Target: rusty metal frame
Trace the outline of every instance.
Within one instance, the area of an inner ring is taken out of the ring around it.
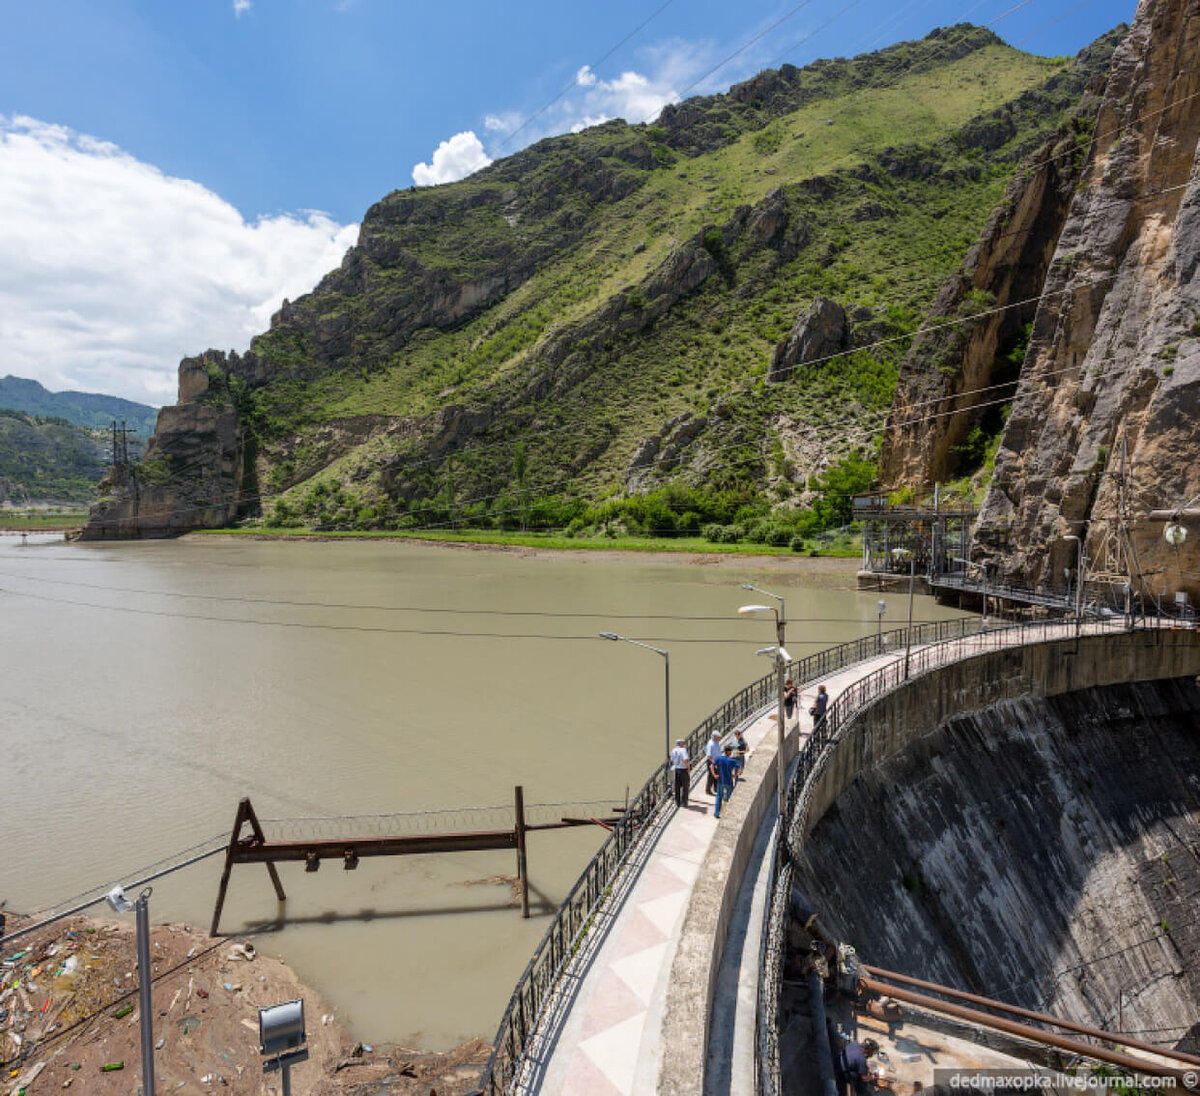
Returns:
[[[564,829],[584,825],[597,825],[610,830],[620,818],[565,818],[558,822],[530,824],[525,821],[523,787],[514,788],[514,825],[512,829],[380,837],[323,839],[269,842],[248,798],[243,798],[239,804],[226,854],[209,935],[216,936],[234,864],[265,863],[279,902],[287,901],[275,864],[279,862],[304,862],[306,871],[316,872],[323,860],[340,860],[346,870],[355,870],[360,858],[512,849],[516,851],[522,915],[529,918],[529,893],[526,836],[528,832]],[[248,824],[251,832],[242,837],[242,830]]]

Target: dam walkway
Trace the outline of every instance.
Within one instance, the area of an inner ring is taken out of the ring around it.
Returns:
[[[757,1045],[756,1012],[775,818],[777,743],[775,704],[768,703],[742,721],[751,751],[741,782],[720,820],[713,817],[713,802],[698,774],[687,809],[664,803],[595,912],[530,1028],[510,1085],[485,1091],[606,1096],[640,1093],[754,1092]],[[832,699],[829,715],[841,719],[913,675],[999,649],[1075,637],[1074,621],[977,630],[939,641],[906,644],[904,631],[891,633],[890,648],[803,681],[799,722],[788,728],[783,761],[815,756],[835,732],[826,721],[815,733],[807,711],[818,684],[825,684]],[[1084,636],[1124,630],[1124,621],[1083,623]]]

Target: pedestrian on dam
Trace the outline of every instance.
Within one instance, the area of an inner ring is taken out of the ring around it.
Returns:
[[[706,794],[711,795],[715,794],[716,771],[713,767],[713,763],[722,753],[719,732],[714,731],[706,747],[707,776],[706,781]]]
[[[818,686],[817,694],[814,705],[810,708],[809,713],[813,720],[813,730],[816,731],[824,721],[828,702],[828,696],[826,686],[823,684]]]
[[[678,738],[670,756],[670,765],[672,773],[674,797],[677,807],[687,807],[688,803],[690,780],[690,760],[684,739]]]
[[[784,685],[783,696],[785,715],[786,721],[791,719],[796,705],[797,697],[797,690],[792,678],[787,678]]]
[[[733,746],[727,746],[723,754],[716,758],[713,764],[716,777],[716,799],[714,811],[714,817],[719,818],[723,801],[727,802],[732,793],[735,779],[742,766],[740,761],[733,756]]]
[[[844,1086],[849,1086],[851,1096],[867,1096],[872,1091],[874,1075],[866,1061],[877,1053],[878,1047],[874,1040],[866,1039],[862,1045],[843,1036],[843,1043],[837,1066]]]
[[[746,760],[749,750],[749,746],[743,731],[739,728],[735,733],[735,739],[733,745],[733,754],[740,764],[738,779],[740,782],[741,774],[741,770],[744,770]]]

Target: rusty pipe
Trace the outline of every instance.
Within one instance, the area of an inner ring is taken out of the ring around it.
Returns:
[[[973,1003],[990,1007],[1067,1030],[1134,1048],[1165,1057],[1170,1057],[1186,1063],[1200,1065],[1200,1057],[1176,1050],[1164,1048],[1140,1041],[1126,1038],[1119,1032],[1111,1032],[1061,1019],[1045,1014],[937,984],[862,963],[859,968],[871,975],[891,981],[896,981]]]
[[[1010,1020],[925,996],[904,988],[894,987],[870,978],[862,978],[860,983],[870,991],[889,995],[934,1012],[938,1012],[1033,1041],[1124,1068],[1132,1072],[1172,1077],[1182,1081],[1182,1071],[1085,1043]]]

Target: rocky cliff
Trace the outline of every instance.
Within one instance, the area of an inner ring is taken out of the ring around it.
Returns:
[[[1135,586],[1150,596],[1200,590],[1200,534],[1175,550],[1162,539],[1163,523],[1149,520],[1151,510],[1179,508],[1200,493],[1200,290],[1194,277],[1200,258],[1200,174],[1197,169],[1200,110],[1200,4],[1193,0],[1144,0],[1128,37],[1117,51],[1096,122],[1089,162],[1070,206],[1044,286],[1017,388],[976,532],[979,557],[994,560],[1003,576],[1048,583],[1074,562],[1078,546],[1065,535],[1083,537],[1092,571],[1119,577],[1132,572]]]
[[[87,540],[118,539],[168,536],[199,527],[219,527],[229,523],[247,503],[245,484],[247,440],[220,364],[224,356],[210,354],[182,361],[179,368],[180,404],[160,409],[157,428],[139,465],[114,465],[99,486],[99,498],[93,506],[80,538]]]

